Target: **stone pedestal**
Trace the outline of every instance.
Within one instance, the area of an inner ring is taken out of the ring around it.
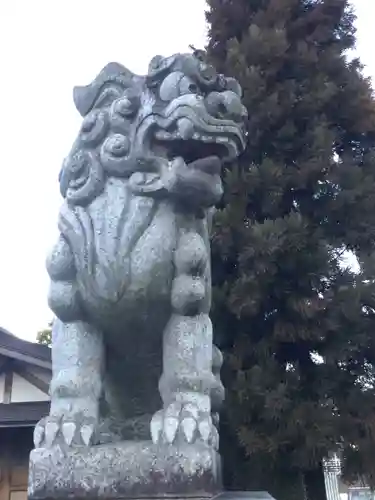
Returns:
[[[220,456],[211,448],[201,445],[160,446],[145,442],[127,442],[91,447],[78,447],[65,450],[59,447],[48,449],[39,448],[32,451],[30,458],[29,487],[28,494],[30,500],[50,500],[67,499],[82,500],[101,499],[105,500],[166,497],[177,498],[210,498],[217,495],[221,490],[220,471]]]
[[[269,493],[262,491],[223,491],[221,487],[220,468],[220,456],[209,447],[195,445],[173,446],[157,446],[149,442],[126,442],[87,448],[83,447],[65,450],[58,447],[51,449],[36,449],[32,451],[30,461],[28,500],[34,500],[135,500],[162,499],[185,500],[189,499],[204,500],[275,500]]]
[[[275,500],[268,492],[264,491],[224,491],[215,497],[215,500]]]

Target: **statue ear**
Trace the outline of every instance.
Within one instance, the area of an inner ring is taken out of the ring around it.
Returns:
[[[76,108],[83,117],[95,107],[101,107],[109,104],[119,97],[125,89],[133,85],[134,81],[137,77],[125,67],[117,63],[113,62],[105,66],[92,82],[86,86],[78,86],[73,89],[73,98]]]

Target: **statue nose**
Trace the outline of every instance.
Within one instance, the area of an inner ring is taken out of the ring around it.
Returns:
[[[210,114],[216,118],[232,120],[236,122],[244,122],[248,115],[246,108],[243,106],[239,97],[235,92],[229,91],[225,91],[223,92],[211,92],[206,99],[206,107]]]

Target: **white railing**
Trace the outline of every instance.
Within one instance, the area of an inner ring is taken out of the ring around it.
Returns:
[[[341,471],[341,463],[339,458],[335,453],[331,458],[323,460],[323,465],[325,485],[326,495],[327,500],[340,500],[339,483],[339,478]]]

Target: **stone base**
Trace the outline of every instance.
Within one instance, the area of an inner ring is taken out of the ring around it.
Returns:
[[[264,491],[224,491],[215,497],[215,500],[275,500],[268,492]]]
[[[220,470],[220,457],[213,449],[202,445],[159,446],[146,441],[143,442],[127,442],[83,448],[62,449],[58,447],[50,449],[36,449],[31,452],[30,459],[28,500],[49,500],[66,499],[83,500],[100,499],[104,500],[167,497],[178,498],[211,498],[221,491]]]

